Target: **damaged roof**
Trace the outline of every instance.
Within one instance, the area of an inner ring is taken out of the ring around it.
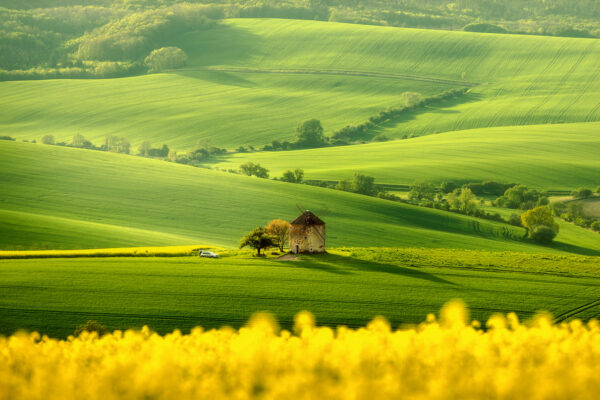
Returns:
[[[325,225],[325,223],[318,217],[313,213],[311,211],[307,210],[298,217],[293,221],[290,223],[293,225]]]

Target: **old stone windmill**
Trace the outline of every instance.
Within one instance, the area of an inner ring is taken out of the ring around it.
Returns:
[[[325,253],[325,240],[326,236],[325,227],[325,223],[311,211],[306,210],[298,217],[290,223],[289,242],[290,252],[295,254],[302,253]]]

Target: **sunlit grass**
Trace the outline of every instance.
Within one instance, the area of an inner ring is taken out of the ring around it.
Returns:
[[[191,33],[180,38],[178,45],[190,56],[187,69],[161,74],[121,79],[91,80],[58,80],[0,83],[3,95],[0,101],[0,129],[18,138],[37,139],[50,132],[61,140],[69,140],[78,132],[98,142],[108,133],[127,137],[136,145],[143,140],[150,140],[157,145],[165,143],[178,150],[189,150],[201,139],[210,139],[215,145],[235,148],[244,144],[266,144],[275,139],[290,140],[298,122],[312,118],[320,119],[328,133],[347,125],[360,123],[382,109],[402,105],[402,92],[413,91],[428,95],[445,91],[454,86],[475,86],[465,101],[451,102],[409,115],[380,128],[389,138],[484,127],[554,123],[600,121],[600,82],[597,66],[600,61],[600,40],[491,34],[395,28],[296,20],[231,19],[217,29]],[[350,76],[347,72],[387,74],[393,78]],[[339,75],[312,74],[311,71],[339,71]],[[272,71],[303,70],[308,73],[266,73]],[[253,73],[236,72],[235,68],[252,69]]]
[[[3,184],[0,201],[4,223],[0,225],[0,237],[3,250],[71,249],[203,244],[230,247],[237,246],[240,238],[256,226],[263,226],[273,219],[282,218],[289,221],[298,216],[297,204],[322,216],[327,224],[327,246],[357,246],[362,245],[448,247],[500,250],[540,251],[539,247],[521,241],[522,229],[484,220],[476,221],[470,217],[396,203],[375,198],[326,189],[253,178],[138,157],[45,145],[1,141],[0,178]]]
[[[600,161],[596,155],[600,150],[600,124],[596,123],[581,124],[541,125],[522,127],[509,127],[467,130],[416,138],[364,145],[280,152],[264,152],[245,154],[237,154],[214,165],[222,169],[236,168],[248,161],[256,162],[269,169],[274,176],[281,176],[286,169],[304,168],[306,179],[336,180],[351,178],[354,172],[360,172],[375,177],[377,183],[409,185],[418,180],[440,183],[446,180],[462,182],[491,180],[509,183],[517,183],[545,190],[572,190],[580,186],[595,188],[599,179]]]

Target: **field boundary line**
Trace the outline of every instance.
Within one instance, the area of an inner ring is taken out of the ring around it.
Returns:
[[[553,321],[555,323],[560,323],[581,313],[595,307],[600,306],[600,299],[597,299],[579,306],[572,309],[556,316]]]
[[[368,77],[378,78],[432,82],[451,85],[470,87],[480,85],[480,83],[428,77],[400,74],[382,73],[365,71],[333,70],[296,69],[266,69],[256,68],[234,67],[205,67],[197,69],[183,69],[189,71],[196,70],[230,72],[249,73],[281,74],[334,75],[345,76]]]

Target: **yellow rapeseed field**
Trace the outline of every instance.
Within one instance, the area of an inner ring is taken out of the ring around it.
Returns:
[[[384,319],[375,319],[367,327],[359,329],[316,327],[311,313],[304,312],[297,315],[294,331],[279,331],[273,319],[266,315],[255,316],[246,327],[236,330],[229,328],[206,331],[196,328],[186,335],[176,331],[163,337],[144,328],[140,331],[119,331],[99,338],[93,332],[63,341],[23,333],[0,339],[0,399],[252,399],[597,399],[600,394],[600,325],[595,320],[586,324],[576,320],[567,324],[553,325],[548,317],[541,315],[525,324],[519,322],[514,314],[493,317],[487,323],[488,330],[482,330],[476,322],[468,323],[468,314],[462,303],[454,302],[445,306],[438,321],[432,314],[421,325],[392,330]]]
[[[26,251],[12,250],[0,251],[0,259],[42,258],[63,258],[86,257],[133,257],[156,256],[179,256],[190,255],[194,250],[203,249],[209,249],[214,250],[218,248],[196,245],[188,245],[186,246],[141,247],[119,248],[89,249],[63,250],[24,250]]]

